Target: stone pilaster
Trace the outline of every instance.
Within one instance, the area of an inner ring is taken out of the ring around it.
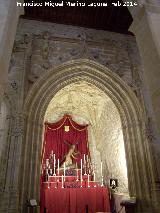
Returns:
[[[150,145],[152,150],[152,154],[155,162],[154,167],[155,165],[155,181],[152,187],[152,196],[155,212],[159,212],[160,210],[158,206],[160,194],[159,179],[160,181],[160,166],[159,168],[160,163],[159,159],[160,159],[160,128],[160,118],[159,116],[160,112],[159,108],[160,102],[159,96],[160,92],[160,88],[159,84],[160,80],[159,72],[160,68],[160,24],[159,26],[160,20],[160,6],[159,1],[155,0],[147,0],[143,5],[137,12],[137,16],[135,17],[130,29],[135,34],[143,65],[144,68],[143,73],[143,87],[142,87],[148,119],[147,126],[149,135],[148,136],[150,141]]]

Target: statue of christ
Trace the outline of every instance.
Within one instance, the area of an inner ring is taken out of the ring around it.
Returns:
[[[63,168],[64,166],[64,162],[67,169],[68,168],[76,168],[76,164],[73,162],[73,159],[79,159],[75,156],[79,154],[79,152],[76,152],[75,148],[76,150],[76,146],[77,145],[73,144],[71,146],[67,141],[67,145],[68,143],[70,146],[70,148],[68,152],[65,156],[64,160],[61,166],[59,167]]]

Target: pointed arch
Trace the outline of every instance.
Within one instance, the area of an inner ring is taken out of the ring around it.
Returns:
[[[148,142],[144,137],[143,132],[143,128],[145,128],[145,118],[140,103],[131,89],[122,79],[105,67],[93,61],[85,59],[80,59],[67,62],[43,74],[32,87],[25,101],[24,108],[24,112],[26,119],[26,131],[25,140],[23,146],[23,157],[22,166],[24,171],[21,172],[21,195],[25,201],[26,199],[26,191],[29,197],[35,197],[39,198],[39,188],[40,166],[40,160],[42,143],[43,123],[45,112],[50,101],[60,89],[69,84],[83,80],[96,86],[112,99],[119,112],[121,119],[123,131],[126,156],[128,173],[129,187],[130,196],[136,196],[140,201],[144,200],[145,203],[152,202],[150,201],[151,193],[151,185],[154,179],[154,173],[152,169],[152,160],[150,154],[150,148]],[[33,186],[35,186],[33,191]]]

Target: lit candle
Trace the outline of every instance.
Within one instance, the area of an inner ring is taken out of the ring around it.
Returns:
[[[102,160],[101,163],[101,177],[103,175],[102,172]]]
[[[59,175],[59,158],[58,160],[58,177]]]

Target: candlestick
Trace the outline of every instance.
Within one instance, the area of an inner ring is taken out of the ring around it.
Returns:
[[[62,188],[64,188],[64,184],[63,175],[62,176]]]
[[[64,182],[65,180],[65,161],[64,163]]]
[[[49,181],[48,180],[48,175],[49,177],[48,173],[48,169],[46,167],[45,172],[45,182]]]
[[[49,163],[49,159],[46,159],[46,166],[48,169]]]
[[[84,168],[85,172],[84,175],[87,175],[86,170],[86,165],[85,163]]]
[[[58,177],[59,175],[59,158],[58,160]]]
[[[86,162],[85,153],[84,155],[84,175],[88,175],[86,173]]]
[[[54,174],[52,175],[56,176],[56,160],[54,160]]]
[[[81,182],[82,180],[82,158],[81,160]]]
[[[103,181],[103,177],[102,175],[102,180],[101,187],[103,187],[104,186]]]
[[[48,169],[46,169],[46,175],[48,175]]]
[[[86,155],[86,172],[88,175],[88,169],[89,169],[88,165],[89,165],[88,159],[88,155]]]
[[[54,160],[54,171],[53,175],[55,176],[56,174],[55,167],[56,169],[56,164],[55,153],[53,158]]]
[[[88,187],[90,187],[89,182],[89,173],[88,176]]]
[[[77,174],[77,178],[76,181],[79,181],[78,176],[78,167],[76,170]]]
[[[50,185],[48,181],[48,189],[50,189]]]

